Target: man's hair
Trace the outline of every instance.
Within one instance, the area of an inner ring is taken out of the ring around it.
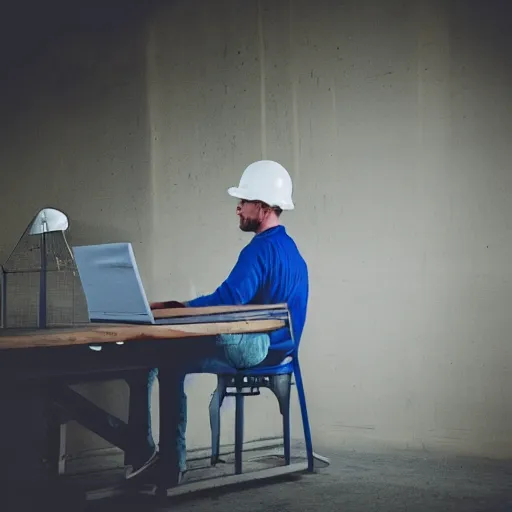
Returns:
[[[279,218],[283,211],[280,207],[275,206],[271,206],[268,204],[262,201],[260,201],[260,202],[264,208],[272,210],[276,215]]]
[[[279,218],[283,211],[280,207],[275,206],[271,206],[268,204],[260,200],[256,200],[252,202],[259,203],[263,208],[271,210],[276,214],[277,218],[278,216]]]

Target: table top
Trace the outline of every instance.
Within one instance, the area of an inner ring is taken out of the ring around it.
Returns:
[[[90,323],[74,326],[42,329],[36,328],[21,329],[13,328],[0,329],[0,350],[45,347],[53,347],[107,343],[174,339],[207,336],[220,334],[235,333],[268,332],[282,328],[286,325],[284,320],[273,318],[243,319],[244,312],[271,310],[281,309],[286,310],[286,305],[273,305],[269,306],[222,306],[203,308],[186,308],[159,310],[154,311],[155,318],[198,317],[207,316],[209,320],[204,319],[199,323],[188,323],[167,325],[141,324],[122,324]],[[242,315],[232,321],[221,321],[230,313],[242,313]],[[219,316],[220,321],[215,321],[215,315]]]

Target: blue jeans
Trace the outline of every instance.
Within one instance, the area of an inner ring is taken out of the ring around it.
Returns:
[[[180,471],[186,471],[186,437],[187,415],[187,398],[184,388],[184,382],[186,374],[193,373],[216,373],[218,367],[227,364],[238,369],[254,367],[265,359],[269,351],[270,341],[268,334],[251,333],[249,334],[226,334],[217,336],[215,342],[216,353],[187,357],[187,365],[180,382],[180,417],[176,441],[178,449]],[[156,449],[152,434],[151,421],[151,394],[154,381],[158,374],[158,369],[151,369],[148,375],[148,428],[147,439],[148,449],[151,453]],[[194,342],[191,342],[191,349],[195,347]]]

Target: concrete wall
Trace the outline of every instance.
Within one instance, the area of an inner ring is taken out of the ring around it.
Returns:
[[[150,159],[146,101],[145,54],[145,28],[140,22],[134,23],[124,16],[123,23],[103,25],[98,20],[66,29],[61,26],[43,45],[34,44],[31,55],[23,53],[27,60],[11,71],[4,86],[3,100],[0,105],[0,171],[2,175],[0,193],[3,215],[10,220],[0,226],[0,262],[5,260],[31,219],[42,208],[49,205],[62,209],[68,214],[70,222],[68,237],[70,244],[100,243],[114,241],[132,241],[144,281],[151,280],[151,218],[150,175],[148,171]],[[88,397],[122,417],[126,416],[125,385],[118,383],[80,387]],[[69,453],[74,454],[84,448],[108,445],[84,429],[73,425],[69,430]],[[50,32],[54,28],[48,18]]]
[[[1,251],[4,256],[35,211],[50,202],[70,213],[73,242],[132,240],[150,297],[185,299],[211,290],[226,276],[248,237],[238,231],[233,202],[224,191],[237,181],[245,165],[261,157],[280,160],[293,174],[297,210],[282,217],[310,264],[311,304],[301,352],[314,436],[320,445],[339,447],[414,447],[493,456],[511,456],[512,407],[505,392],[510,388],[511,276],[508,263],[512,254],[510,143],[511,79],[505,51],[510,45],[504,2],[377,1],[202,2],[196,0],[157,7],[148,17],[92,36],[83,33],[54,46],[30,68],[14,96],[3,103],[0,167],[5,176],[0,195],[4,208],[12,207],[17,218],[0,228]],[[215,382],[211,376],[191,376],[188,385],[190,396],[189,445],[208,445],[207,403]],[[268,394],[248,406],[248,438],[279,434],[280,423],[275,402]],[[123,385],[87,388],[92,397],[123,414]],[[79,429],[70,442],[71,452],[97,442]],[[232,409],[227,404],[224,440],[232,439]],[[294,436],[301,435],[298,411],[294,405]]]

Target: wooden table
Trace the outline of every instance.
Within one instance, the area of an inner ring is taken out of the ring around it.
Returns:
[[[55,473],[48,468],[47,447],[48,441],[47,416],[53,402],[60,401],[72,417],[114,444],[126,450],[130,442],[125,423],[93,405],[69,388],[69,384],[92,380],[106,380],[115,374],[124,375],[133,371],[159,368],[160,390],[160,454],[168,453],[170,457],[164,457],[159,485],[164,490],[178,482],[178,463],[176,450],[167,450],[168,443],[175,443],[165,433],[175,432],[178,423],[180,348],[183,343],[193,343],[195,339],[209,337],[224,333],[268,332],[287,326],[288,311],[285,305],[269,306],[248,306],[159,310],[154,312],[155,319],[166,324],[152,325],[117,324],[88,324],[71,327],[44,329],[0,329],[0,403],[3,411],[0,423],[0,452],[4,461],[0,467],[0,483],[11,497],[30,492],[34,496],[55,481]],[[101,352],[90,350],[90,345],[101,345]]]

